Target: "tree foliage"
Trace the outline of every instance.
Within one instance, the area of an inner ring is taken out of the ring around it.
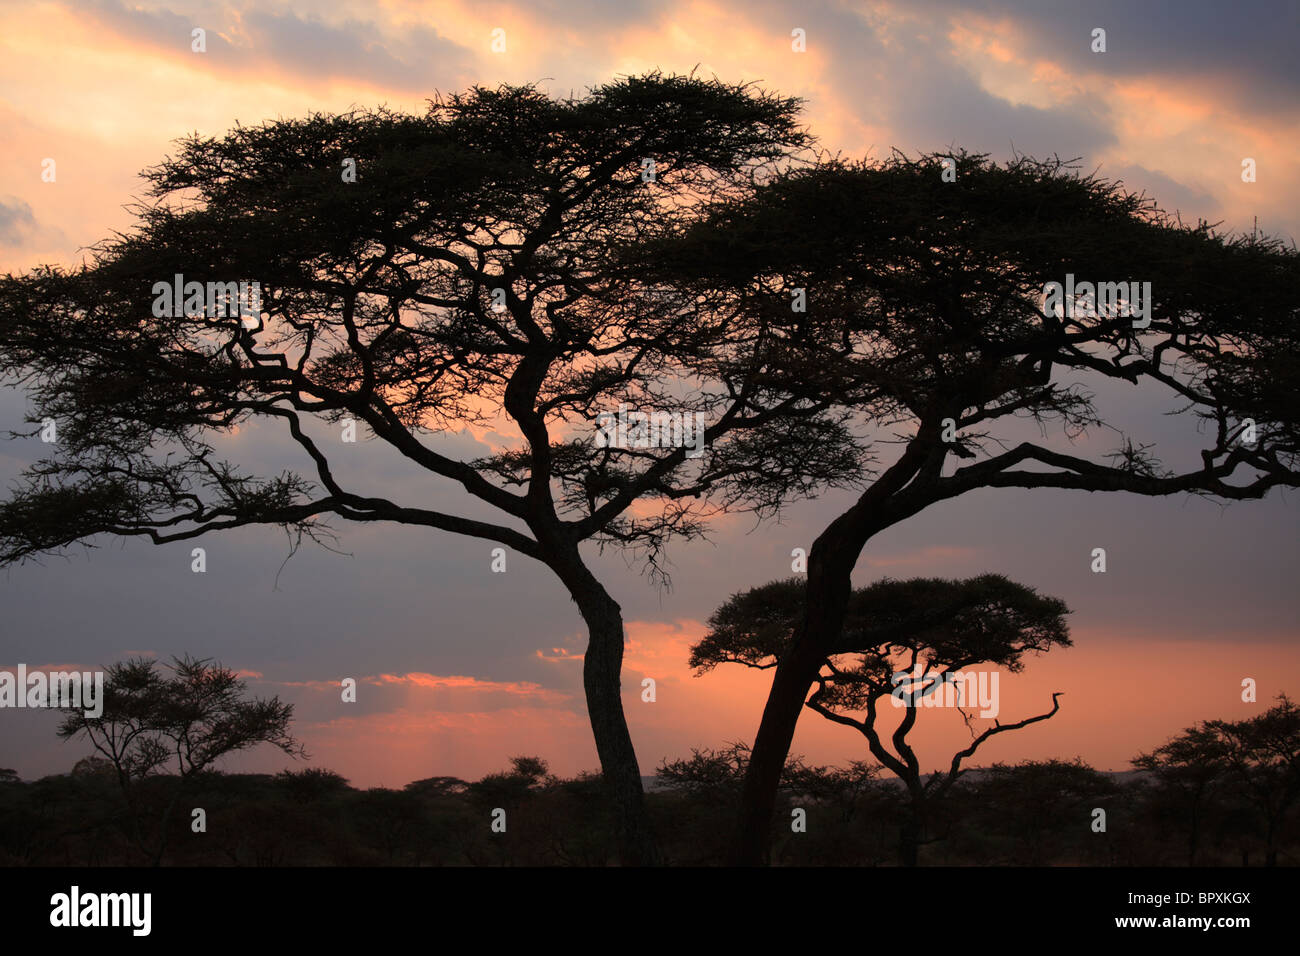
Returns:
[[[736,852],[737,862],[760,863],[774,795],[802,706],[826,655],[838,647],[852,591],[849,575],[872,537],[938,503],[984,488],[1122,491],[1151,496],[1191,493],[1223,500],[1258,499],[1274,488],[1299,486],[1300,280],[1296,247],[1263,235],[1225,235],[1207,223],[1185,224],[1146,198],[1059,159],[994,162],[985,155],[956,151],[852,162],[836,158],[783,170],[748,197],[716,204],[708,214],[658,243],[641,265],[729,322],[738,343],[737,362],[765,359],[760,378],[771,393],[829,405],[827,415],[855,432],[859,498],[825,527],[810,548],[804,612],[791,649],[778,664],[754,746]],[[1136,433],[1099,405],[1092,385],[1108,380],[1139,387],[1144,404],[1184,416],[1194,426],[1200,453],[1182,462],[1165,462],[1149,437]],[[1124,284],[1088,299],[1054,302],[1050,284],[1076,282]],[[1036,423],[1044,439],[1025,441],[1019,418]],[[956,180],[944,181],[943,162],[952,162]]]
[[[901,581],[886,579],[852,592],[838,644],[828,650],[807,707],[829,720],[857,729],[866,739],[871,754],[907,787],[912,811],[904,820],[900,852],[905,865],[915,865],[927,813],[951,788],[963,772],[962,765],[990,738],[1052,717],[1060,707],[1057,693],[1049,713],[1006,724],[997,719],[977,734],[973,700],[960,698],[972,684],[957,684],[958,709],[971,729],[972,744],[952,756],[948,769],[923,778],[921,761],[908,741],[925,695],[944,692],[945,681],[959,680],[968,668],[985,665],[1015,673],[1023,670],[1025,656],[1072,644],[1065,621],[1069,609],[1060,601],[998,575],[988,574],[965,580],[919,578]],[[794,642],[803,613],[804,582],[793,577],[735,595],[710,617],[708,633],[692,648],[690,662],[699,674],[728,661],[759,669],[775,667]],[[900,724],[890,735],[891,751],[882,733],[880,703],[897,697],[906,707]]]
[[[1254,717],[1233,721],[1220,719],[1205,721],[1180,733],[1151,752],[1136,756],[1133,766],[1152,772],[1166,790],[1177,794],[1187,823],[1190,861],[1194,862],[1200,841],[1204,808],[1216,791],[1230,786],[1238,791],[1255,812],[1265,839],[1266,864],[1277,864],[1279,838],[1300,799],[1300,708],[1283,692],[1272,707]]]
[[[166,848],[167,824],[180,797],[193,780],[211,770],[223,757],[266,743],[294,757],[306,755],[301,745],[289,732],[294,707],[277,699],[245,698],[245,682],[233,671],[213,662],[185,656],[164,667],[152,660],[137,658],[106,667],[101,714],[90,717],[81,709],[69,708],[57,732],[61,739],[85,739],[111,768],[127,803],[137,844],[158,862]],[[156,845],[149,846],[140,794],[145,779],[173,773]],[[103,763],[86,773],[100,774]]]

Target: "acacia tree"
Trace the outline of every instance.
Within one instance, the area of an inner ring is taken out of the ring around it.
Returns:
[[[57,734],[64,739],[85,738],[110,766],[125,799],[135,842],[157,867],[165,853],[173,811],[193,780],[228,755],[268,742],[291,756],[306,756],[300,743],[288,732],[294,707],[277,699],[244,699],[245,683],[231,670],[208,660],[173,659],[170,678],[162,673],[156,661],[135,658],[106,668],[102,712],[95,718],[76,708],[67,708]],[[152,845],[145,834],[140,786],[145,782],[175,767],[175,780],[162,810],[158,840]]]
[[[832,160],[786,171],[743,200],[723,203],[646,256],[645,268],[729,318],[738,343],[758,342],[781,362],[765,367],[769,387],[832,403],[857,421],[859,497],[819,533],[809,552],[803,617],[775,672],[749,764],[734,856],[737,863],[761,863],[779,777],[800,712],[827,655],[839,644],[857,560],[873,536],[939,502],[985,488],[1049,488],[1159,496],[1188,493],[1226,500],[1261,498],[1274,487],[1298,485],[1300,280],[1296,248],[1262,235],[1226,236],[1208,224],[1186,225],[1117,183],[1078,174],[1067,162],[1021,157],[1001,165],[981,155],[956,152],[858,162]],[[1199,456],[1169,469],[1141,436],[1126,433],[1094,404],[1089,378],[1137,385],[1141,400],[1195,420],[1202,439]],[[1043,441],[1022,441],[1007,429],[1015,417],[1038,423]],[[1119,435],[1110,453],[1095,440],[1104,428]]]
[[[0,280],[0,372],[29,388],[35,422],[54,420],[59,441],[0,510],[0,563],[11,563],[105,534],[141,536],[159,544],[252,524],[280,525],[301,539],[330,533],[325,518],[399,522],[487,540],[542,562],[561,579],[588,628],[583,674],[587,707],[605,780],[619,814],[623,860],[654,860],[637,762],[619,698],[624,638],[620,607],[594,575],[579,546],[591,541],[636,549],[654,575],[666,540],[700,533],[709,511],[739,500],[740,460],[763,465],[744,486],[745,506],[767,507],[798,490],[796,462],[821,462],[820,475],[836,472],[834,422],[818,420],[818,405],[783,395],[771,401],[739,364],[707,368],[726,326],[639,280],[620,253],[689,220],[702,203],[744,196],[758,175],[808,143],[796,120],[798,102],[742,85],[655,74],[606,84],[579,98],[553,99],[532,87],[479,88],[433,102],[423,117],[380,110],[279,121],[182,142],[179,155],[146,172],[150,200],[137,208],[138,228],[98,247],[92,263],[70,271],[49,267]],[[391,500],[381,488],[350,488],[337,472],[322,422],[356,426],[466,499],[463,509],[444,511]],[[273,422],[305,455],[310,473],[260,477],[221,457],[220,436],[249,421]],[[201,283],[260,282],[261,308],[251,320],[188,298],[174,313],[154,307],[175,273]],[[622,404],[708,422],[694,444],[640,432],[629,441],[594,426]],[[440,438],[473,426],[490,426],[505,444],[476,460],[459,458]],[[767,442],[763,426],[788,417],[806,422],[783,442]],[[716,456],[728,435],[746,450],[725,463]],[[692,358],[693,378],[679,373],[683,356]]]
[[[691,757],[663,762],[656,771],[660,788],[681,797],[677,812],[682,823],[675,842],[688,853],[679,861],[692,865],[713,865],[726,853],[727,827],[739,798],[749,757],[749,747],[738,741],[718,749],[692,749]],[[897,794],[879,779],[880,766],[864,761],[853,761],[843,768],[807,765],[801,756],[789,756],[782,774],[781,789],[788,809],[804,809],[810,801],[825,810],[836,812],[843,827],[849,827],[863,810],[889,816],[898,804]],[[803,858],[822,861],[861,862],[863,845],[840,831],[835,835],[827,831],[827,841],[803,849]],[[790,835],[789,826],[774,826],[774,832]],[[787,841],[787,849],[797,849]]]
[[[1266,866],[1276,866],[1278,858],[1278,841],[1294,808],[1300,800],[1300,708],[1284,694],[1279,694],[1275,705],[1257,716],[1239,721],[1214,720],[1205,722],[1202,729],[1212,735],[1213,742],[1205,756],[1220,755],[1248,799],[1263,820],[1265,833]]]
[[[971,834],[980,844],[989,841],[988,849],[981,851],[982,861],[995,865],[1041,866],[1054,865],[1118,865],[1110,841],[1098,841],[1090,827],[1079,824],[1091,818],[1093,809],[1115,805],[1124,792],[1109,775],[1096,770],[1077,757],[1073,760],[1023,761],[1013,765],[996,763],[974,779],[966,779],[959,791]]]
[[[971,681],[947,691],[944,685],[965,676],[960,672],[986,664],[1015,673],[1024,669],[1023,655],[1070,645],[1064,603],[992,573],[961,581],[930,578],[883,580],[851,593],[838,643],[827,653],[816,679],[817,688],[804,705],[829,720],[857,729],[866,739],[871,754],[906,786],[909,808],[900,828],[899,863],[915,867],[926,828],[927,811],[946,795],[963,772],[962,766],[988,739],[1050,718],[1059,710],[1059,693],[1053,694],[1051,711],[1012,723],[994,722],[976,734],[973,715],[960,706],[977,707]],[[790,648],[803,613],[804,581],[790,578],[735,595],[711,615],[708,632],[692,649],[690,661],[698,675],[728,661],[759,669],[775,668]],[[972,744],[953,755],[946,771],[936,771],[923,781],[920,762],[908,740],[926,696],[950,694],[971,730]],[[882,739],[880,705],[886,698],[900,702],[905,711],[891,735],[892,752]]]
[[[1209,804],[1215,795],[1222,790],[1228,768],[1224,743],[1215,732],[1205,727],[1192,727],[1149,753],[1141,753],[1131,761],[1134,767],[1153,774],[1163,792],[1187,818],[1188,840],[1187,846],[1188,866],[1195,866],[1201,840],[1202,822]]]

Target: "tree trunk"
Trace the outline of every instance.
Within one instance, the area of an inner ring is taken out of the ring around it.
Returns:
[[[734,865],[757,866],[768,862],[768,838],[781,776],[801,711],[826,655],[825,649],[839,634],[849,596],[851,563],[836,562],[838,567],[827,569],[819,548],[815,544],[810,559],[805,618],[790,649],[779,661],[754,743],[744,781],[738,826],[730,862]]]
[[[851,591],[851,574],[861,552],[873,535],[923,507],[919,498],[904,508],[885,511],[886,502],[915,476],[934,444],[912,441],[897,462],[881,475],[853,506],[833,521],[818,537],[810,550],[804,619],[789,650],[779,661],[749,761],[742,796],[742,804],[731,860],[734,865],[761,865],[766,861],[768,835],[781,775],[800,713],[827,654],[839,639]]]
[[[625,865],[655,865],[659,859],[645,802],[639,766],[623,710],[621,695],[621,675],[625,638],[620,607],[581,562],[575,551],[556,569],[577,604],[588,629],[589,639],[583,666],[584,689],[589,717],[605,783],[615,810],[618,832],[620,861]]]
[[[768,837],[781,775],[790,748],[800,712],[823,658],[815,652],[810,642],[800,642],[782,660],[777,668],[754,743],[744,781],[738,829],[731,862],[736,865],[757,866],[768,862]]]
[[[903,867],[917,867],[919,863],[919,848],[921,833],[921,823],[915,814],[909,811],[900,828],[899,865]]]

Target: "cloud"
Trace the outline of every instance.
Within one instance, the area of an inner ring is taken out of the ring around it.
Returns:
[[[1227,9],[1215,0],[1150,0],[1139,4],[1126,0],[1094,0],[1086,5],[1037,3],[1032,0],[923,0],[908,3],[907,10],[931,17],[939,13],[954,19],[989,17],[1019,30],[1027,39],[1026,47],[1071,73],[1116,78],[1163,76],[1169,79],[1189,79],[1230,95],[1235,106],[1254,112],[1293,111],[1300,96],[1300,72],[1294,67],[1294,38],[1300,34],[1300,7],[1289,0],[1244,0]],[[1099,27],[1106,30],[1106,52],[1092,53],[1092,30]]]
[[[387,36],[373,23],[350,19],[337,25],[292,14],[250,13],[243,17],[251,54],[259,60],[267,59],[299,76],[359,79],[395,90],[431,91],[440,82],[445,83],[461,73],[471,61],[467,50],[439,35],[435,29],[412,24],[404,27],[400,37]]]
[[[334,22],[315,16],[226,5],[205,15],[182,15],[165,8],[149,10],[128,6],[119,0],[96,0],[86,8],[77,8],[92,17],[101,26],[132,43],[166,55],[195,68],[222,75],[272,73],[301,80],[348,80],[397,91],[430,92],[440,84],[455,83],[474,60],[469,51],[441,35],[436,29],[416,23],[348,18]],[[192,50],[192,30],[204,29],[205,53]]]
[[[11,245],[20,245],[25,236],[31,233],[35,228],[35,219],[30,205],[17,197],[10,197],[6,199],[0,198],[0,243]]]
[[[440,676],[418,672],[404,674],[382,674],[361,679],[362,681],[379,686],[401,686],[431,690],[440,689],[467,690],[479,693],[497,693],[549,702],[560,702],[570,698],[567,694],[558,693],[533,682],[521,681],[488,681],[466,676]]]
[[[1212,219],[1220,208],[1218,200],[1208,192],[1186,184],[1158,170],[1150,170],[1138,164],[1103,164],[1099,172],[1104,178],[1122,181],[1126,190],[1132,192],[1145,191],[1149,197],[1156,198],[1162,209],[1182,213],[1184,220],[1195,221],[1196,217]]]
[[[491,712],[523,706],[569,709],[574,701],[571,694],[530,681],[495,681],[460,675],[441,675],[413,671],[402,673],[383,673],[360,676],[341,674],[338,679],[286,680],[257,679],[258,688],[274,689],[286,702],[293,703],[302,720],[320,723],[350,717],[396,712],[407,709],[446,714]],[[356,680],[356,701],[343,701],[342,681],[347,676]]]
[[[963,51],[950,37],[950,28],[942,22],[892,13],[889,17],[875,17],[868,47],[879,47],[869,56],[860,54],[861,36],[839,30],[824,41],[834,48],[829,60],[836,87],[849,102],[863,95],[876,104],[875,122],[886,127],[892,139],[878,147],[897,146],[906,150],[929,150],[951,145],[1007,156],[1013,151],[1043,157],[1057,154],[1067,158],[1092,155],[1116,140],[1105,101],[1077,90],[1046,97],[1038,103],[1017,100],[985,85],[983,74],[961,55]],[[1000,56],[1010,58],[1014,53],[998,48]]]
[[[66,244],[68,239],[61,229],[38,221],[31,206],[27,201],[15,196],[0,197],[0,248],[30,250]]]
[[[415,707],[377,714],[354,714],[296,728],[312,756],[312,765],[340,770],[356,785],[400,787],[414,780],[436,775],[453,775],[472,780],[507,768],[512,755],[538,755],[549,761],[553,771],[567,776],[598,766],[586,716],[563,708],[521,706],[488,711],[448,713]],[[277,754],[266,754],[263,759],[278,760]]]
[[[84,3],[71,5],[71,9],[94,19],[102,26],[127,39],[132,39],[160,50],[174,50],[191,55],[192,30],[199,27],[205,30],[208,55],[222,55],[232,49],[229,41],[211,28],[211,23],[204,23],[166,8],[154,10],[129,5],[119,0],[90,0]]]

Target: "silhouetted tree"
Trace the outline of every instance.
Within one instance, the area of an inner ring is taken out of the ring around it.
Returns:
[[[1209,746],[1207,756],[1221,756],[1240,785],[1251,804],[1261,816],[1264,825],[1266,865],[1276,866],[1278,858],[1278,841],[1300,795],[1300,708],[1284,694],[1279,694],[1275,705],[1258,716],[1239,721],[1211,720],[1201,726],[1215,738]]]
[[[773,822],[774,839],[785,862],[831,865],[859,865],[878,861],[872,835],[856,824],[892,820],[899,805],[895,788],[878,781],[879,767],[855,760],[843,768],[809,765],[799,756],[790,756],[782,775],[781,794],[787,809],[798,808],[815,817],[802,832],[794,833],[787,819]],[[735,741],[722,748],[693,749],[690,758],[663,761],[657,772],[662,795],[681,806],[666,808],[673,816],[678,845],[687,854],[677,861],[691,865],[715,865],[725,858],[727,834],[738,802],[751,748]],[[864,821],[864,808],[875,819]]]
[[[550,775],[546,761],[537,757],[513,757],[511,761],[512,768],[508,772],[488,774],[479,780],[468,785],[466,789],[471,798],[483,805],[503,806],[521,803],[537,792],[556,783],[555,778]]]
[[[904,866],[917,866],[929,808],[946,795],[963,771],[961,766],[990,738],[1052,717],[1060,707],[1056,693],[1050,712],[1005,725],[997,719],[977,734],[973,714],[960,707],[978,709],[972,683],[944,689],[960,673],[979,665],[999,667],[1013,673],[1023,670],[1025,653],[1043,653],[1055,646],[1069,646],[1065,603],[991,573],[959,582],[941,579],[883,580],[851,593],[838,643],[829,649],[817,678],[817,689],[804,705],[830,720],[856,729],[866,738],[871,754],[905,784],[910,806],[901,826],[898,861]],[[776,667],[792,645],[803,611],[805,582],[791,578],[738,594],[711,615],[707,635],[692,648],[690,663],[701,674],[720,663],[733,662],[760,669]],[[907,741],[925,697],[932,694],[951,697],[971,729],[972,744],[952,756],[948,769],[923,778],[920,761]],[[904,714],[891,736],[893,752],[882,741],[879,706],[884,699],[902,703]]]
[[[1217,733],[1205,727],[1192,727],[1149,753],[1140,754],[1132,760],[1133,767],[1153,773],[1161,793],[1184,818],[1187,829],[1187,866],[1195,866],[1202,835],[1204,815],[1216,789],[1220,789],[1228,770],[1226,747]]]
[[[1121,789],[1112,779],[1077,758],[1073,760],[1024,761],[1013,765],[1001,763],[964,777],[958,788],[966,790],[963,824],[969,823],[1007,848],[986,863],[1040,866],[1050,863],[1071,864],[1094,861],[1105,852],[1106,835],[1092,829],[1094,809],[1109,809],[1108,818],[1114,814]]]
[[[301,745],[288,733],[294,707],[277,699],[244,699],[245,683],[232,670],[206,660],[184,657],[167,666],[172,676],[165,675],[154,660],[132,659],[106,667],[101,714],[92,718],[79,708],[67,708],[57,734],[64,739],[85,738],[111,765],[130,813],[136,845],[158,865],[165,853],[173,810],[191,782],[227,755],[267,742],[293,757],[305,755]],[[145,782],[170,770],[175,771],[161,815],[159,835],[151,847],[144,831],[142,788]]]
[[[1020,157],[1001,165],[982,155],[955,152],[854,163],[834,160],[784,172],[764,183],[754,196],[719,204],[697,223],[646,253],[641,266],[669,289],[728,322],[739,361],[763,360],[758,374],[769,391],[831,403],[858,427],[858,500],[823,529],[809,551],[803,619],[777,668],[753,747],[735,852],[737,862],[761,863],[778,780],[801,711],[829,651],[837,645],[852,591],[850,574],[872,537],[937,503],[983,488],[1050,488],[1156,496],[1189,493],[1225,500],[1261,498],[1273,487],[1300,485],[1295,456],[1300,445],[1300,278],[1296,248],[1264,235],[1225,236],[1204,222],[1187,226],[1118,184],[1076,173],[1067,162]],[[1178,471],[1165,468],[1138,435],[1122,434],[1114,453],[1089,456],[1073,443],[1082,433],[1115,424],[1095,407],[1083,375],[1141,386],[1147,403],[1170,401],[1196,420],[1205,439],[1198,459]],[[1061,426],[1062,442],[1020,441],[993,428],[1014,416]]]
[[[579,545],[592,540],[636,549],[652,574],[663,574],[659,551],[671,536],[699,534],[703,517],[741,477],[711,451],[731,431],[767,466],[748,475],[743,494],[771,502],[801,489],[790,485],[794,461],[835,463],[815,421],[764,445],[757,427],[784,415],[816,416],[817,407],[781,399],[766,406],[763,391],[730,366],[692,381],[678,371],[683,355],[702,363],[727,332],[623,267],[621,251],[677,228],[703,200],[743,196],[759,173],[809,142],[796,121],[798,102],[739,85],[657,73],[604,84],[583,97],[552,99],[533,87],[477,88],[433,102],[423,117],[378,110],[277,121],[182,143],[179,155],[144,173],[151,187],[136,230],[96,249],[92,263],[70,271],[48,267],[0,280],[0,374],[29,387],[34,421],[56,420],[59,442],[0,510],[0,565],[112,533],[169,543],[248,524],[280,525],[298,540],[330,534],[324,520],[389,521],[484,539],[544,563],[561,579],[588,628],[583,687],[601,766],[619,813],[624,860],[653,861],[638,766],[619,698],[624,636],[620,607],[592,573]],[[445,511],[396,501],[344,478],[316,420],[337,424],[346,419],[466,499],[463,509]],[[285,429],[314,476],[258,477],[221,458],[220,436],[257,419]],[[187,299],[184,315],[154,308],[176,274],[198,283],[260,282],[261,310],[249,320]],[[625,406],[708,422],[694,445],[645,430],[634,440],[600,441],[599,417]],[[506,446],[466,461],[443,438],[475,425],[490,426]],[[663,507],[630,508],[645,498],[660,499]]]
[[[309,767],[298,771],[285,770],[276,775],[276,781],[294,800],[306,803],[317,802],[346,792],[349,788],[349,781],[339,773],[328,769]]]
[[[356,826],[368,845],[378,847],[382,852],[384,862],[390,865],[400,862],[403,854],[411,854],[414,865],[419,865],[420,841],[416,837],[425,819],[424,808],[418,795],[412,791],[383,788],[371,788],[360,795],[353,807]]]
[[[80,759],[74,764],[71,773],[74,777],[106,777],[116,780],[117,771],[113,764],[110,760],[92,755]]]
[[[734,742],[720,749],[693,749],[690,757],[663,761],[657,769],[657,776],[664,789],[729,804],[737,797],[749,757],[749,747],[742,743]]]
[[[424,796],[433,797],[439,797],[464,793],[468,785],[465,781],[459,778],[446,776],[436,776],[412,782],[406,785],[405,789]]]

